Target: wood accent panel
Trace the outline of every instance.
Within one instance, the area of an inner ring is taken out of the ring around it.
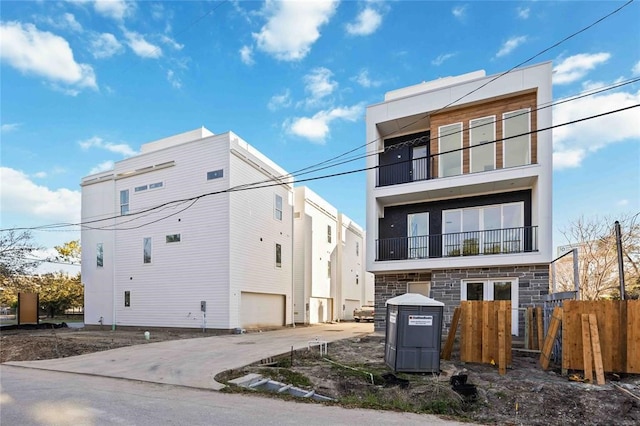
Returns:
[[[490,116],[495,116],[496,122],[496,140],[502,139],[503,135],[502,115],[505,113],[527,108],[531,109],[531,131],[535,131],[537,127],[537,113],[536,108],[537,90],[532,90],[509,97],[502,97],[488,100],[484,102],[477,102],[464,106],[446,109],[441,112],[433,114],[430,119],[431,132],[430,151],[431,155],[438,153],[438,130],[440,126],[462,122],[463,126],[463,139],[462,144],[464,148],[469,147],[470,140],[469,133],[469,121],[475,119]],[[495,145],[496,168],[503,168],[503,143],[498,141]],[[537,133],[531,133],[531,160],[533,164],[537,163]],[[464,149],[463,154],[463,173],[470,173],[470,161],[469,149]],[[433,166],[430,177],[438,177],[438,157],[434,157]]]

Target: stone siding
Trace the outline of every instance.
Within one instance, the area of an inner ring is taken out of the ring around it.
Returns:
[[[375,275],[375,331],[384,331],[386,327],[385,321],[386,311],[385,302],[390,298],[406,293],[407,289],[407,282],[418,281],[431,281],[430,297],[444,303],[443,333],[448,333],[455,308],[460,305],[461,281],[468,279],[485,279],[518,278],[519,287],[518,291],[519,295],[518,308],[540,305],[549,291],[549,266],[546,264],[521,266],[434,270],[430,272],[413,272]]]

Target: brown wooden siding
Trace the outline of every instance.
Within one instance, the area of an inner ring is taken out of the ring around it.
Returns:
[[[488,101],[460,107],[447,109],[431,116],[430,126],[431,134],[430,151],[431,155],[438,154],[438,131],[440,126],[462,122],[463,128],[462,148],[468,148],[470,143],[469,128],[469,122],[475,119],[490,116],[495,116],[496,122],[496,140],[503,139],[503,132],[502,115],[505,113],[527,108],[531,110],[531,117],[530,129],[533,133],[531,135],[531,164],[537,163],[537,119],[536,103],[537,95],[536,89],[512,96],[496,98]],[[503,143],[498,141],[495,145],[496,168],[503,168]],[[468,149],[463,149],[463,173],[470,173],[470,157]],[[431,177],[437,177],[439,168],[438,162],[439,158],[435,156],[433,163],[433,167],[431,171]]]

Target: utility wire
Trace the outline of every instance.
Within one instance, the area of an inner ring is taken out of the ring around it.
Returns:
[[[294,181],[287,182],[277,181],[256,186],[246,187],[236,187],[207,193],[196,196],[183,199],[170,201],[157,206],[146,209],[134,214],[146,213],[171,204],[193,201],[193,203],[177,212],[165,217],[160,218],[148,223],[143,224],[130,228],[124,228],[121,230],[132,229],[137,229],[165,219],[188,209],[199,199],[218,194],[258,189],[282,185],[291,185]],[[436,157],[442,155],[453,153],[481,146],[495,143],[536,133],[542,132],[569,125],[640,107],[640,103],[630,106],[586,117],[519,134],[472,146],[469,146],[443,152],[430,155],[428,158]],[[406,163],[413,161],[413,159],[409,159],[386,165],[378,165],[320,176],[297,180],[295,182],[299,183],[341,176]],[[131,215],[116,215],[103,219],[66,225],[73,226],[86,227],[87,223],[93,223],[125,217]],[[12,230],[32,230],[34,227],[25,227],[23,228],[12,228]],[[120,230],[118,227],[104,230]]]

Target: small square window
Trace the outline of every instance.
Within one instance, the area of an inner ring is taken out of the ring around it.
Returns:
[[[207,180],[212,180],[220,178],[224,177],[223,176],[223,169],[219,169],[221,170],[218,170],[207,172]]]
[[[163,182],[157,182],[155,183],[149,184],[149,189],[163,188]]]
[[[130,291],[125,291],[124,294],[124,306],[126,307],[130,307]]]
[[[276,262],[276,266],[277,268],[281,268],[282,264],[282,258],[281,245],[276,243],[275,248]]]
[[[134,188],[134,190],[135,192],[139,192],[144,191],[148,189],[148,186],[146,185],[142,185],[144,186],[139,186]]]
[[[169,234],[171,235],[166,235],[166,243],[171,243],[180,242],[181,240],[181,234]]]

